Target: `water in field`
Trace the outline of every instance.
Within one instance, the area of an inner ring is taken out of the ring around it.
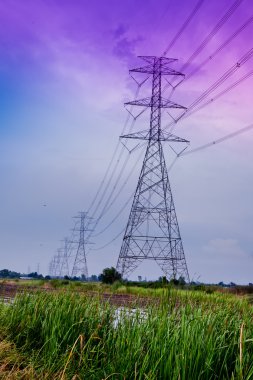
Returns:
[[[14,298],[12,297],[8,297],[4,296],[6,297],[0,297],[0,302],[3,302],[5,304],[12,304],[14,302]]]
[[[138,320],[138,322],[141,322],[145,320],[147,316],[145,310],[138,308],[134,308],[118,307],[115,311],[114,322],[113,322],[115,329],[119,324],[120,322],[126,319],[133,320]]]

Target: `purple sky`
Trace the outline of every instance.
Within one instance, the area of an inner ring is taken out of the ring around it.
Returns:
[[[197,0],[182,1],[174,0],[150,1],[132,0],[123,3],[117,0],[74,1],[56,0],[0,0],[0,146],[1,158],[0,163],[2,211],[0,215],[0,269],[6,267],[18,271],[36,270],[39,262],[41,272],[47,273],[48,264],[64,236],[68,236],[73,225],[71,217],[81,210],[87,210],[107,168],[127,116],[123,103],[134,98],[135,85],[128,73],[129,69],[141,65],[136,55],[162,55],[197,3]],[[214,282],[219,281],[244,283],[253,282],[252,273],[253,243],[252,229],[253,219],[252,193],[253,189],[252,170],[252,154],[253,130],[221,144],[179,159],[169,174],[191,279]],[[252,76],[239,86],[177,125],[173,132],[191,141],[191,148],[207,143],[252,123]],[[175,91],[173,100],[187,107],[252,48],[253,20],[246,28],[194,75]],[[180,70],[232,5],[233,0],[205,0],[193,19],[167,55],[179,60],[173,67]],[[209,57],[253,15],[252,0],[243,0],[236,10],[184,71],[186,77]],[[96,232],[103,230],[134,191],[144,151],[136,151],[131,156],[119,186],[123,185],[129,173],[133,172],[116,202],[98,224]],[[98,273],[106,266],[115,266],[121,243],[121,236],[104,250],[90,251],[88,256],[89,274]],[[95,249],[107,243],[123,229],[127,221],[131,202],[110,228],[93,240]],[[210,99],[253,69],[251,58],[221,86],[206,99]],[[157,278],[162,273],[151,264],[137,270],[132,278],[140,274],[149,278]],[[135,122],[134,131],[148,128],[148,114]],[[143,87],[140,97],[148,96],[149,85]],[[171,120],[165,112],[163,126]],[[168,167],[172,156],[166,148]],[[138,158],[138,166],[131,170]]]

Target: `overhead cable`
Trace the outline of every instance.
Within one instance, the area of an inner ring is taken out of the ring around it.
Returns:
[[[208,143],[200,146],[196,148],[184,152],[178,155],[178,157],[180,157],[194,153],[199,151],[210,147],[218,144],[222,143],[222,142],[235,137],[252,129],[253,129],[253,124],[251,124],[247,126],[229,134],[222,137],[218,139]]]
[[[226,47],[246,28],[251,24],[253,20],[253,16],[251,16],[246,22],[242,24],[240,28],[239,28],[224,42],[212,53],[205,59],[194,69],[188,74],[186,76],[184,82],[191,78],[194,75],[209,62],[220,52]]]
[[[103,186],[104,186],[110,171],[113,164],[119,148],[120,146],[120,141],[118,141],[118,142],[112,156],[104,176],[93,199],[88,209],[88,213],[92,211],[91,210],[97,200],[98,197],[102,190]],[[121,133],[124,134],[125,132],[130,119],[130,115],[128,114]],[[102,195],[94,212],[93,211],[93,216],[95,214],[103,199],[105,191],[104,191]],[[138,85],[135,95],[137,97],[140,90],[141,85]],[[129,131],[130,130],[132,130],[135,120],[132,121]],[[119,154],[119,157],[117,161],[118,162],[120,161],[122,149]],[[110,184],[111,179],[107,184],[106,189]],[[115,166],[114,169],[115,171]]]
[[[195,108],[186,114],[184,115],[186,116],[182,117],[183,119],[190,116],[195,113],[202,109],[208,105],[211,104],[219,98],[232,90],[242,83],[244,81],[251,77],[253,74],[253,70],[252,70],[246,74],[221,91],[210,99],[208,100],[204,103],[199,105],[199,107]]]
[[[170,43],[167,47],[163,53],[163,56],[166,56],[169,51],[174,45],[178,39],[184,31],[195,15],[203,4],[205,0],[199,0],[198,2],[191,13],[185,21]]]
[[[193,53],[189,58],[186,63],[182,66],[180,70],[183,71],[187,69],[191,63],[203,50],[206,46],[211,40],[218,32],[227,21],[234,13],[240,5],[241,4],[243,0],[235,0],[231,7],[228,10],[224,15],[218,22],[212,30]]]

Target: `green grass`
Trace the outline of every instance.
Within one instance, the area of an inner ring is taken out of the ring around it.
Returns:
[[[3,338],[14,345],[22,357],[22,366],[30,369],[31,379],[141,379],[145,380],[166,379],[178,380],[213,379],[253,379],[253,318],[252,308],[245,299],[221,293],[205,294],[204,292],[169,289],[137,289],[129,288],[120,290],[143,296],[149,296],[160,301],[152,304],[143,310],[139,309],[131,313],[126,309],[122,309],[120,317],[115,327],[115,308],[108,304],[101,303],[97,297],[89,297],[75,292],[50,294],[42,293],[18,296],[12,306],[0,305],[0,331]],[[121,287],[116,287],[115,292],[119,292]]]

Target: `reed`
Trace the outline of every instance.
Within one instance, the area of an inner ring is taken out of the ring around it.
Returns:
[[[19,295],[11,306],[0,305],[1,334],[17,348],[27,366],[34,371],[34,378],[62,379],[141,379],[145,380],[166,379],[178,380],[213,379],[253,379],[253,329],[252,308],[245,299],[221,293],[206,294],[202,292],[167,289],[146,289],[158,302],[152,303],[144,309],[139,308],[132,310],[121,308],[117,313],[117,321],[115,307],[103,302],[97,297],[90,297],[72,292],[51,294],[41,293]],[[143,296],[143,291],[134,290],[135,294]]]

